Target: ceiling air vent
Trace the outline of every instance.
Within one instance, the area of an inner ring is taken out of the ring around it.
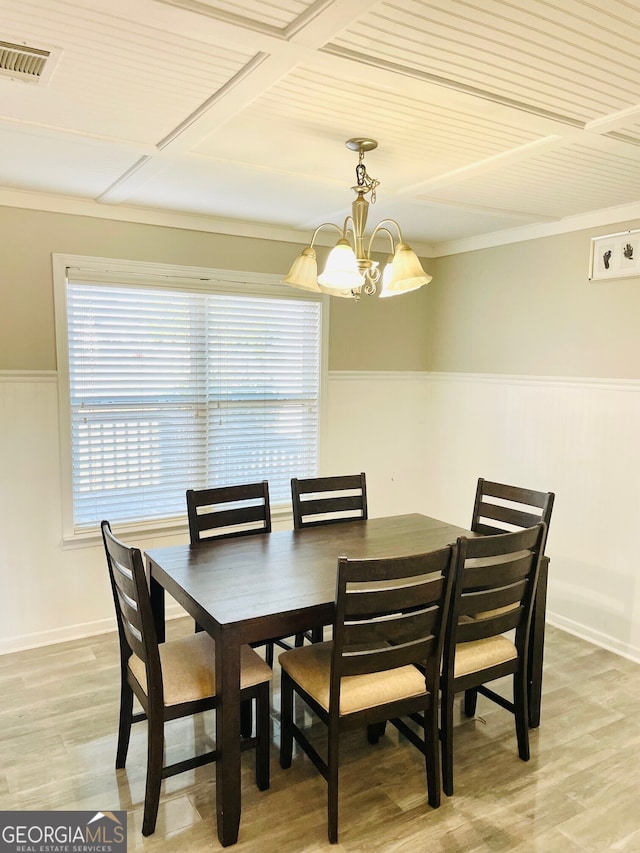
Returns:
[[[47,66],[53,51],[0,41],[0,76],[7,76],[15,80],[42,84],[50,75],[52,69]]]

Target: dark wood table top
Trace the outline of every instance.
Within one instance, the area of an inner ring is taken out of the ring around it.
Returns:
[[[452,543],[460,535],[474,535],[465,529],[419,514],[397,516],[348,522],[298,530],[275,531],[269,534],[214,541],[200,546],[176,545],[146,551],[153,577],[192,615],[215,637],[224,626],[237,626],[244,642],[269,638],[284,615],[288,615],[288,630],[294,631],[299,622],[302,630],[321,621],[326,625],[331,621],[338,556],[345,555],[352,558],[392,556],[429,551]],[[314,618],[309,622],[310,611]]]

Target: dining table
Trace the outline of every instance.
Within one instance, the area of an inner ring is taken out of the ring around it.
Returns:
[[[371,558],[423,553],[453,544],[459,536],[476,537],[471,531],[425,515],[415,513],[328,524],[297,530],[279,530],[265,534],[219,539],[197,545],[181,544],[146,550],[153,613],[159,642],[165,639],[165,592],[169,593],[215,640],[215,668],[218,699],[216,730],[218,757],[216,765],[216,803],[218,839],[223,847],[237,843],[241,814],[240,645],[264,641],[274,637],[286,637],[333,624],[337,563],[338,557]],[[539,578],[529,652],[529,697],[531,726],[539,725],[548,560],[544,559]]]

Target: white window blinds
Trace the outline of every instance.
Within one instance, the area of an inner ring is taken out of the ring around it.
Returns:
[[[185,515],[185,489],[269,480],[271,503],[290,502],[290,478],[314,476],[317,471],[321,353],[321,304],[316,301],[176,289],[166,286],[117,286],[74,279],[67,284],[67,313],[73,509],[74,531],[95,527],[104,518],[120,523],[160,520]]]

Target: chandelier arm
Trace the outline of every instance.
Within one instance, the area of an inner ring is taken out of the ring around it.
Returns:
[[[391,223],[397,229],[398,235],[398,241],[402,242],[403,239],[401,229],[399,225],[395,220],[389,219],[385,219],[376,225],[369,239],[367,251],[367,256],[370,257],[372,245],[375,238],[379,232],[383,232],[387,234],[391,240],[392,252],[394,251],[395,247],[392,234],[386,226]]]
[[[354,244],[357,238],[355,223],[351,214],[350,214],[345,217],[343,225],[342,232],[342,236],[346,239],[349,232],[353,235]]]
[[[315,242],[317,236],[320,231],[324,228],[328,227],[336,229],[340,233],[344,236],[344,227],[341,231],[340,227],[334,223],[326,222],[328,223],[323,223],[317,227],[313,233],[311,241],[309,245],[312,248]],[[346,220],[345,222],[345,228],[346,226]]]

